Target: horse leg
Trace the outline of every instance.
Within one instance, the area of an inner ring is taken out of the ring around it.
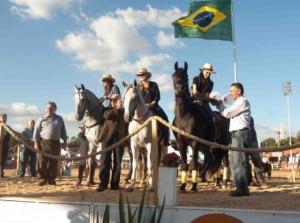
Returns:
[[[214,186],[220,188],[221,186],[220,182],[221,180],[221,173],[220,169],[215,173],[215,177],[216,181],[214,185]]]
[[[132,152],[130,146],[127,147],[130,160],[130,168],[126,177],[124,181],[126,182],[124,183],[128,183],[130,178],[131,178],[132,172],[132,167],[133,157]]]
[[[89,160],[88,163],[89,167],[88,169],[88,173],[86,185],[87,186],[95,185],[94,178],[96,163],[96,162],[94,157],[91,157],[87,160]]]
[[[227,188],[229,180],[229,168],[228,170],[229,165],[228,154],[224,156],[223,159],[224,164],[223,175],[223,183],[222,188],[225,189]]]
[[[188,168],[187,159],[187,147],[185,147],[181,146],[181,147],[177,144],[177,148],[181,148],[179,150],[180,151],[181,159],[181,186],[179,190],[179,192],[184,192],[186,191],[187,177]]]
[[[197,142],[197,146],[194,148],[200,148],[200,150],[204,155],[204,160],[202,172],[201,174],[207,171],[208,169],[209,171],[209,166],[211,165],[214,160],[215,159],[213,155],[210,151],[210,148],[205,145],[199,145]]]
[[[197,169],[198,163],[198,150],[194,148],[193,147],[192,161],[191,159],[192,169],[192,186],[191,190],[192,192],[196,192],[198,191],[197,188],[197,179],[198,173]]]
[[[94,175],[96,166],[96,162],[95,157],[89,157],[88,160],[88,164],[89,168],[88,169],[88,173],[86,185],[89,186],[93,185],[95,184],[94,179]],[[91,149],[89,153],[89,155],[97,152],[97,147],[93,147],[91,148],[90,146]]]
[[[137,164],[139,160],[139,154],[138,147],[134,142],[132,139],[131,144],[132,154],[133,158],[132,163],[132,167],[131,182],[129,186],[128,186],[126,190],[127,192],[131,192],[135,189],[134,188],[136,181],[136,176]]]
[[[149,178],[149,192],[153,192],[154,190],[153,182],[153,178],[151,177],[153,177],[152,173],[153,175],[153,170],[152,166],[153,164],[153,160],[154,158],[152,153],[151,152],[151,143],[148,143],[146,146],[147,152],[146,150],[147,154],[147,166]]]

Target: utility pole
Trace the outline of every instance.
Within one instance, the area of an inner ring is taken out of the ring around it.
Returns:
[[[289,135],[289,141],[290,147],[292,144],[291,139],[291,135],[290,118],[290,113],[289,96],[293,95],[292,94],[292,89],[291,82],[289,81],[285,81],[283,84],[283,93],[287,98],[288,117],[288,121]],[[290,155],[292,166],[292,181],[294,184],[295,180],[295,176],[293,164],[292,150],[290,148]]]

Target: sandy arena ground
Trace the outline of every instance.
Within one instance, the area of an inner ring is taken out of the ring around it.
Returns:
[[[226,189],[219,188],[215,188],[212,183],[199,183],[198,186],[199,193],[188,192],[191,187],[191,183],[189,182],[186,194],[181,193],[177,193],[177,206],[209,207],[244,209],[271,210],[281,210],[300,211],[300,183],[299,172],[296,172],[296,182],[292,183],[290,179],[291,175],[291,171],[273,171],[272,181],[268,181],[268,188],[256,187],[249,187],[251,196],[243,197],[229,197],[229,191],[235,189],[230,187]],[[119,193],[120,192],[108,189],[101,193],[95,191],[97,185],[89,187],[84,185],[76,186],[77,177],[77,169],[73,168],[72,177],[61,177],[57,178],[57,186],[48,185],[44,186],[37,186],[38,179],[26,176],[22,178],[12,175],[12,170],[5,170],[6,178],[0,179],[0,199],[7,199],[29,200],[46,201],[58,201],[104,203],[118,203]],[[129,199],[130,203],[135,203],[139,205],[144,187],[138,184],[134,192],[126,192],[125,189],[128,185],[122,181],[121,185],[125,196]],[[149,204],[153,204],[153,193],[147,193],[147,199]],[[127,170],[122,170],[122,180],[125,176]],[[177,186],[179,189],[180,181],[178,177]],[[96,169],[96,174],[100,170]],[[96,175],[96,179],[98,182],[98,176]]]

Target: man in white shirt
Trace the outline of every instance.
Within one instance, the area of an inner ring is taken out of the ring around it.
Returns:
[[[227,118],[230,118],[230,125],[229,130],[231,133],[231,146],[234,147],[245,148],[249,147],[251,141],[250,124],[251,111],[250,110],[250,105],[248,101],[244,96],[244,89],[242,83],[232,83],[230,89],[230,93],[231,97],[234,101],[230,107],[226,108],[222,101],[215,101],[211,103],[216,106],[221,115]],[[246,154],[243,152],[231,151],[230,158],[230,165],[236,187],[236,190],[230,192],[230,196],[249,196],[248,182],[247,177],[247,165]]]

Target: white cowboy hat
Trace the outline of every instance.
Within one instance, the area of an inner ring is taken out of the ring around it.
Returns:
[[[113,84],[115,81],[115,80],[112,76],[111,74],[106,73],[105,75],[104,73],[101,79],[101,81],[108,80],[110,80]]]
[[[217,73],[213,71],[213,65],[208,63],[205,63],[203,67],[198,69],[201,70],[201,71],[204,70],[210,71],[208,72],[215,74],[213,73]]]
[[[149,79],[152,75],[151,72],[149,72],[146,68],[142,68],[142,70],[141,68],[137,74],[136,72],[136,76],[147,75]]]

